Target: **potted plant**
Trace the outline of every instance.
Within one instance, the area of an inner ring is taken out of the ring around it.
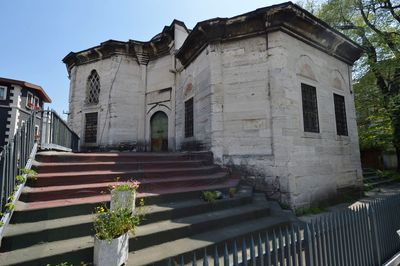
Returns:
[[[111,201],[110,206],[111,210],[116,210],[122,208],[127,209],[131,212],[133,212],[135,208],[136,192],[139,187],[140,183],[140,182],[136,180],[132,180],[127,182],[118,184],[117,185],[111,186]]]
[[[97,207],[94,223],[95,236],[94,241],[94,265],[99,266],[119,266],[125,263],[128,258],[129,246],[128,248],[129,240],[129,233],[134,234],[135,228],[139,223],[139,216],[132,214],[130,210],[122,208],[115,210],[108,209],[104,207]]]

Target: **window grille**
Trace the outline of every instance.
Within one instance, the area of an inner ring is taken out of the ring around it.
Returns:
[[[85,143],[96,143],[97,139],[97,131],[98,117],[98,113],[96,112],[92,113],[86,113],[85,116]]]
[[[97,104],[99,103],[100,85],[100,78],[96,70],[92,70],[92,71],[87,80],[86,98],[85,102],[87,103],[85,104]]]
[[[334,100],[335,112],[336,124],[337,134],[346,136],[348,135],[348,131],[346,117],[345,100],[344,96],[338,95],[339,94],[334,94]]]
[[[193,135],[193,97],[185,102],[185,137],[192,137]]]
[[[317,99],[316,88],[312,86],[304,84],[301,84],[302,94],[303,115],[304,131],[306,132],[310,132],[319,133],[319,127],[318,112]]]

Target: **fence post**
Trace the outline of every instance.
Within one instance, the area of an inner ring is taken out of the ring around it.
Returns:
[[[306,240],[305,247],[305,253],[306,265],[309,266],[313,266],[313,251],[312,238],[311,234],[308,223],[307,223],[304,230],[304,239]]]
[[[377,264],[380,265],[381,261],[381,256],[380,245],[377,230],[377,222],[374,208],[370,205],[368,209],[368,214],[370,222],[372,235],[374,248],[373,249],[376,256],[375,256],[377,260]]]

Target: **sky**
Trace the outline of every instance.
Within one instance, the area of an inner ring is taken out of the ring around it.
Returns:
[[[216,17],[230,17],[254,10],[258,8],[284,2],[275,0],[204,0],[198,1],[190,0],[150,0],[144,1],[128,0],[0,0],[0,77],[22,80],[42,86],[53,101],[47,106],[61,114],[68,111],[69,80],[65,65],[61,61],[71,51],[77,52],[95,46],[109,39],[124,41],[131,39],[143,41],[147,41],[162,30],[165,25],[170,25],[174,18],[183,21],[188,28],[193,28],[197,22]]]

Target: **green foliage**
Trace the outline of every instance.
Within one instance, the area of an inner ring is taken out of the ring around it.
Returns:
[[[327,211],[328,210],[324,207],[311,207],[309,208],[297,208],[295,212],[296,216],[301,216],[306,215],[317,214],[322,213]]]
[[[37,172],[35,170],[31,169],[23,168],[19,168],[20,172],[22,175],[26,175],[28,179],[33,180],[37,180]]]
[[[375,80],[373,75],[369,73],[362,78],[359,82],[354,85],[355,104],[357,116],[357,120],[361,149],[380,149],[385,150],[392,147],[393,136],[393,132],[390,114],[385,107],[383,96],[375,84]]]
[[[359,44],[364,50],[364,56],[357,63],[354,72],[354,77],[360,81],[355,88],[356,107],[359,126],[361,148],[386,148],[392,145],[400,151],[400,36],[400,17],[397,9],[400,4],[398,0],[325,0],[318,11],[317,16]]]
[[[390,170],[377,170],[377,174],[379,177],[383,179],[388,178],[396,180],[398,182],[400,182],[400,173],[396,171]]]
[[[215,191],[203,191],[202,194],[202,198],[206,201],[212,204],[215,203],[218,197],[217,192]]]
[[[136,226],[139,224],[140,219],[138,215],[133,215],[130,211],[126,209],[110,210],[104,207],[97,207],[96,212],[94,223],[95,236],[101,240],[107,240],[111,242],[114,239],[128,232],[134,234]]]
[[[15,205],[11,202],[9,202],[4,205],[4,206],[6,210],[7,211],[11,211],[15,209]]]
[[[232,187],[228,189],[229,196],[232,198],[233,197],[234,197],[237,191],[238,190],[234,187]]]
[[[54,265],[56,266],[75,266],[71,263],[67,262],[63,262],[61,263]],[[80,265],[87,265],[83,262],[82,261]],[[53,266],[51,264],[47,264],[46,266]]]
[[[21,175],[17,175],[16,178],[17,185],[25,183],[26,179],[25,177]]]

